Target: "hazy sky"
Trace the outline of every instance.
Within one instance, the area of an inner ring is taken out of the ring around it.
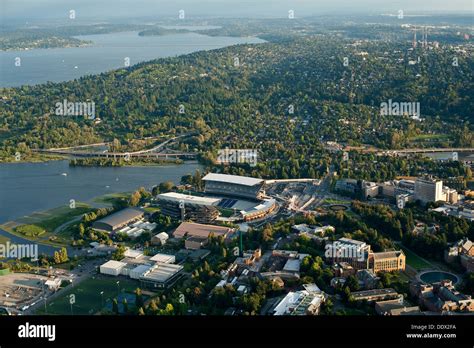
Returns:
[[[335,14],[342,13],[374,14],[388,12],[395,12],[402,9],[407,13],[424,11],[437,12],[460,12],[473,11],[473,0],[0,0],[0,9],[2,20],[6,21],[14,19],[60,19],[68,16],[69,10],[74,9],[78,18],[95,19],[93,18],[110,19],[140,17],[165,17],[176,16],[179,9],[184,9],[186,14],[189,18],[194,16],[223,17],[282,17],[287,16],[288,10],[293,9],[296,17],[322,14],[330,12]]]

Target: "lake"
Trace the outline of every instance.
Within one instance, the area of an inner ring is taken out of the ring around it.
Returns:
[[[85,47],[40,49],[0,52],[0,87],[14,87],[24,85],[33,85],[50,81],[57,82],[72,80],[86,75],[97,74],[119,68],[124,67],[128,56],[130,65],[159,58],[177,56],[203,50],[216,49],[237,44],[252,43],[262,43],[266,41],[253,37],[240,38],[236,37],[212,37],[195,33],[173,34],[161,36],[140,36],[135,32],[123,32],[95,35],[75,36],[79,39],[93,41],[93,45]],[[15,66],[15,57],[21,57],[21,66]]]
[[[147,166],[141,167],[69,167],[69,161],[53,161],[42,163],[12,163],[0,164],[0,224],[32,213],[66,205],[73,199],[79,202],[89,202],[94,198],[108,193],[123,192],[131,192],[142,186],[148,189],[155,185],[165,181],[172,181],[177,184],[183,175],[192,174],[198,169],[203,169],[197,162],[186,162],[181,165]],[[0,230],[0,234],[5,235],[16,243],[28,243],[20,238],[12,236],[4,231]],[[56,248],[48,247],[41,247],[39,252],[46,252]]]

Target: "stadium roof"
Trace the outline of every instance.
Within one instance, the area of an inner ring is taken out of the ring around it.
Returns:
[[[265,181],[262,179],[249,177],[233,175],[221,174],[213,173],[209,173],[201,180],[208,181],[214,181],[227,183],[231,184],[235,184],[247,186],[253,186],[262,184]]]
[[[167,192],[169,193],[160,194],[156,197],[160,200],[175,201],[177,202],[182,201],[185,203],[192,204],[213,206],[218,204],[221,200],[220,198],[202,197],[189,195],[173,192]]]

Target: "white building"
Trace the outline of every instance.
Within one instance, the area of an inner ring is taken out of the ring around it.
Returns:
[[[170,263],[175,263],[176,260],[174,255],[172,255],[157,253],[159,254],[157,254],[150,258],[150,261],[157,262],[165,263],[172,264]]]
[[[169,236],[166,232],[162,232],[156,235],[151,238],[151,243],[154,245],[162,245],[166,244],[166,243],[169,238]]]
[[[305,290],[293,292],[289,292],[275,308],[274,311],[274,315],[318,315],[322,304],[325,300],[325,294],[319,290],[316,285],[312,284],[307,287],[305,285]]]
[[[100,273],[109,275],[118,276],[121,272],[122,270],[127,264],[123,262],[112,260],[110,260],[100,266]]]
[[[147,273],[147,271],[153,266],[142,264],[144,265],[140,265],[131,270],[129,274],[129,277],[133,279],[139,279]]]
[[[443,194],[443,181],[429,178],[417,178],[415,182],[415,200],[419,200],[424,203],[441,201],[445,201]]]
[[[138,250],[128,249],[124,252],[124,257],[127,258],[134,259],[138,259],[142,257],[143,256],[143,252]]]
[[[59,278],[55,278],[53,279],[48,279],[45,283],[45,285],[50,289],[48,290],[56,291],[60,288],[61,284],[61,279]]]

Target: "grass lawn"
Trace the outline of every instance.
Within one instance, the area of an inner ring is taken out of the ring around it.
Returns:
[[[104,203],[112,205],[116,201],[122,200],[123,199],[128,200],[130,197],[131,193],[125,193],[127,192],[123,193],[116,193],[108,194],[94,198],[93,202],[100,203]]]
[[[400,246],[406,256],[406,263],[417,270],[419,270],[427,268],[431,268],[433,267],[418,256],[418,255],[402,246]]]
[[[160,211],[160,208],[156,207],[148,207],[144,208],[144,210],[147,214],[148,213],[152,214],[157,211]]]
[[[118,288],[116,282],[119,281],[119,286],[121,294],[133,295],[133,291],[139,286],[139,282],[130,279],[119,277],[110,277],[97,275],[92,278],[85,280],[79,284],[73,286],[69,285],[58,297],[47,303],[47,314],[60,315],[71,315],[70,295],[75,294],[75,303],[73,306],[73,314],[82,315],[93,314],[102,310],[113,298],[117,298],[118,294]],[[44,305],[35,314],[45,314]],[[104,291],[102,303],[101,291]]]
[[[10,233],[29,240],[41,242],[41,243],[59,246],[69,244],[70,240],[70,235],[60,235],[59,237],[55,236],[54,240],[49,239],[54,235],[54,230],[60,226],[92,210],[91,206],[87,204],[77,202],[76,206],[73,210],[68,206],[63,206],[42,212],[37,212],[27,216],[20,218],[15,221],[10,221],[0,226],[1,228]]]
[[[0,244],[1,244],[5,245],[8,240],[9,242],[9,238],[8,238],[4,236],[0,235]]]
[[[325,204],[348,204],[352,202],[349,200],[344,200],[329,198],[325,198],[323,202]]]

